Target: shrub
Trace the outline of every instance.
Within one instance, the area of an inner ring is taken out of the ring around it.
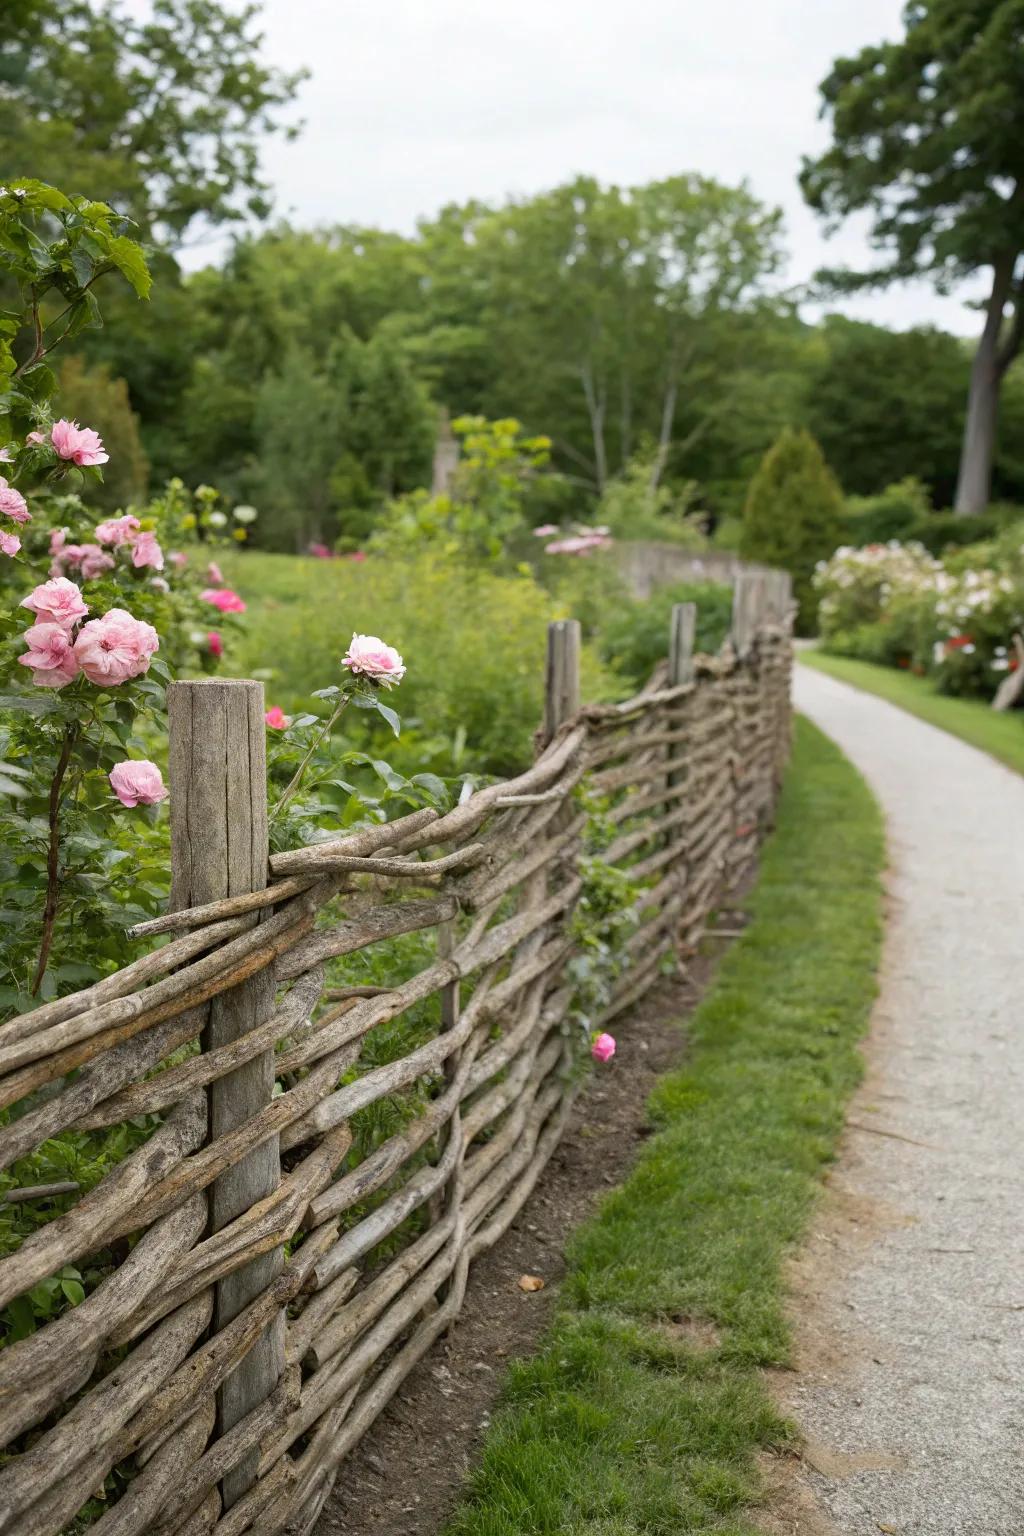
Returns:
[[[88,423],[98,431],[111,458],[102,482],[90,487],[89,504],[110,511],[135,504],[145,499],[150,469],[141,443],[138,420],[131,407],[125,379],[112,377],[108,365],[87,366],[80,356],[65,358],[59,370],[57,401],[58,414]]]
[[[842,526],[842,494],[838,483],[828,466],[816,441],[804,430],[785,429],[765,456],[750,485],[744,511],[741,552],[745,557],[789,570],[798,607],[798,626],[804,633],[812,629],[817,603],[812,579],[817,562],[829,556],[840,541]]]
[[[842,519],[845,544],[859,546],[916,538],[916,524],[931,516],[931,505],[927,488],[914,477],[908,477],[871,496],[847,498]]]
[[[656,664],[666,656],[671,609],[677,603],[692,601],[697,605],[696,650],[716,652],[727,635],[731,619],[732,591],[731,587],[709,583],[685,583],[658,589],[646,600],[629,600],[621,604],[606,622],[599,636],[598,646],[600,657],[633,686],[640,687],[646,682]]]
[[[638,539],[673,542],[684,548],[699,550],[706,548],[708,543],[699,519],[692,514],[698,488],[694,480],[675,487],[664,483],[653,484],[656,456],[653,450],[633,456],[621,473],[607,484],[598,503],[595,522],[606,526],[613,537],[624,539]]]

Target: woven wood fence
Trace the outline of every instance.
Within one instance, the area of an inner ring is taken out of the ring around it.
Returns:
[[[692,656],[693,605],[674,611],[668,662],[644,692],[622,705],[579,708],[577,625],[551,626],[545,724],[534,765],[516,779],[488,786],[442,817],[430,810],[268,859],[262,687],[254,682],[181,682],[170,690],[172,915],[143,925],[142,936],[172,936],[113,976],[0,1025],[3,1166],[62,1132],[149,1122],[149,1137],[65,1213],[42,1225],[0,1264],[0,1306],[100,1249],[112,1256],[107,1274],[81,1303],[0,1353],[0,1531],[27,1536],[77,1530],[76,1513],[115,1468],[124,1486],[91,1528],[98,1536],[310,1533],[346,1454],[461,1307],[469,1267],[513,1222],[562,1134],[583,1073],[574,1006],[572,913],[581,887],[581,781],[604,799],[612,842],[601,856],[643,883],[625,963],[600,1021],[607,1026],[646,993],[672,951],[686,957],[768,826],[789,743],[789,591],[783,578],[742,577],[736,587],[732,640],[718,657]],[[424,964],[386,986],[331,986],[332,960],[418,931],[431,935]],[[353,1152],[353,1118],[386,1102],[395,1112],[375,1141]],[[369,1047],[418,1007],[420,1023],[396,1060]]]

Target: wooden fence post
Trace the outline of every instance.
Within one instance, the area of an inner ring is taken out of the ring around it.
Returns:
[[[255,681],[205,680],[174,682],[168,692],[170,763],[172,872],[171,905],[174,910],[265,888],[268,874],[267,784],[263,686]],[[284,1313],[269,1325],[218,1391],[217,1434],[223,1434],[272,1393],[284,1367]],[[209,1233],[214,1233],[278,1187],[280,1179],[279,1143],[274,1136],[220,1175],[209,1188]],[[275,1078],[273,1049],[208,1085],[208,1139],[212,1141],[244,1123],[271,1102]],[[211,1050],[243,1036],[269,1017],[275,1000],[272,978],[266,970],[209,1003],[201,1048]],[[283,1248],[254,1259],[215,1285],[213,1331],[221,1330],[283,1270]],[[223,1479],[223,1506],[228,1509],[255,1480],[259,1449],[255,1448]]]
[[[562,724],[576,714],[580,707],[580,624],[576,619],[549,623],[548,635],[545,698],[544,745],[550,740]]]
[[[674,687],[691,681],[693,673],[693,654],[695,641],[697,608],[695,603],[688,602],[672,605],[670,623],[668,686]]]

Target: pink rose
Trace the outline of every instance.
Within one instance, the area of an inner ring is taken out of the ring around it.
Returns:
[[[286,729],[289,724],[289,720],[280,706],[274,706],[265,712],[265,721],[268,727],[275,729]]]
[[[62,689],[78,675],[79,667],[70,635],[62,625],[50,622],[42,622],[35,625],[26,632],[25,638],[28,650],[17,659],[20,664],[32,669],[34,686]]]
[[[34,613],[38,622],[56,623],[69,630],[89,611],[78,586],[67,578],[57,577],[37,586],[29,596],[22,600],[20,605]]]
[[[207,578],[213,588],[223,586],[224,580],[220,567],[215,561],[210,561],[207,567]]]
[[[545,524],[533,528],[533,535],[536,537],[551,537],[559,532],[557,525],[549,524]]]
[[[246,611],[246,605],[239,595],[229,588],[223,588],[217,589],[209,588],[200,592],[200,599],[211,604],[224,613],[241,613]]]
[[[160,769],[149,760],[124,760],[114,766],[109,775],[110,784],[118,798],[125,807],[134,808],[140,805],[154,805],[166,798],[168,792],[164,785]]]
[[[38,430],[31,432],[26,436],[26,444],[40,445],[46,442],[44,434]]]
[[[223,655],[224,649],[223,641],[219,632],[212,631],[207,633],[207,642],[209,651],[214,657],[219,659]]]
[[[595,1037],[591,1045],[591,1054],[594,1060],[602,1064],[608,1062],[616,1053],[616,1041],[611,1034],[602,1032]]]
[[[406,669],[401,656],[396,649],[386,644],[378,637],[354,634],[347,653],[341,664],[350,670],[353,675],[366,677],[370,681],[385,687],[390,687],[402,681]]]
[[[32,519],[25,500],[20,492],[10,486],[5,478],[0,475],[0,513],[4,514],[19,523],[25,523]]]
[[[59,570],[65,566],[76,568],[83,580],[92,580],[115,567],[115,560],[97,544],[65,545],[58,555],[53,567]]]
[[[65,527],[52,530],[49,537],[49,552],[51,556],[56,556],[64,548],[69,530]]]
[[[132,556],[132,563],[135,568],[149,567],[159,571],[164,569],[164,558],[162,550],[154,534],[149,531],[143,531],[138,534],[134,541]]]
[[[328,546],[318,542],[309,543],[308,549],[309,553],[316,558],[321,559],[329,559],[333,558],[332,552]]]
[[[80,427],[77,422],[62,419],[53,424],[51,431],[51,443],[60,458],[74,462],[79,467],[95,466],[108,462],[110,456],[104,451],[102,440],[93,429]]]
[[[107,520],[98,525],[95,530],[95,536],[99,543],[115,547],[134,542],[135,536],[140,528],[140,520],[129,513],[119,518]]]
[[[351,561],[358,563],[364,562],[368,557],[365,552],[360,549],[349,554],[347,558]]]
[[[115,607],[98,619],[90,621],[83,626],[75,642],[75,653],[82,671],[89,681],[99,686],[116,686],[147,671],[153,654],[159,649],[159,639],[156,631],[151,625],[136,619],[124,610]]]
[[[171,551],[167,557],[176,570],[184,569],[188,563],[188,555],[179,551]]]
[[[0,463],[9,464],[14,462],[14,455],[10,449],[6,447],[0,450]]]
[[[12,557],[16,556],[21,547],[21,539],[16,535],[10,534],[0,529],[0,552],[8,556]]]

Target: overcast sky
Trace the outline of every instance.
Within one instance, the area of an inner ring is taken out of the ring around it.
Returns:
[[[826,241],[817,220],[803,204],[796,181],[801,155],[825,147],[828,130],[818,119],[818,86],[835,56],[900,33],[901,0],[514,0],[264,0],[267,57],[283,67],[313,70],[300,99],[306,129],[294,144],[269,143],[264,156],[280,212],[299,224],[363,222],[405,231],[449,201],[533,193],[580,173],[627,185],[693,169],[731,183],[746,178],[759,198],[784,208],[790,261],[787,282],[806,280],[819,264],[870,263],[865,222]],[[942,300],[923,282],[843,303],[846,311],[898,327],[930,321],[972,335],[981,322],[964,303],[972,291]]]

